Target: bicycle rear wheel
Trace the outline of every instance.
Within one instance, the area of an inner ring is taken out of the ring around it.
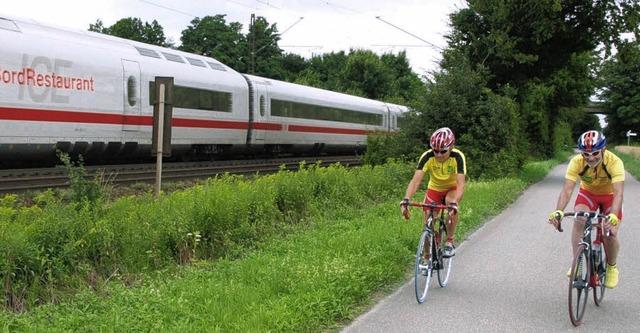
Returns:
[[[454,257],[443,258],[442,254],[442,250],[445,245],[447,237],[446,229],[444,225],[441,225],[439,233],[437,251],[437,258],[438,264],[437,269],[438,281],[441,287],[445,287],[448,282],[452,266]]]
[[[578,246],[573,262],[569,282],[568,304],[570,317],[571,321],[574,326],[579,326],[582,322],[585,311],[586,303],[588,297],[590,273],[589,258],[586,246],[583,244]]]
[[[604,285],[605,281],[606,271],[607,267],[606,262],[606,255],[604,249],[599,250],[601,251],[593,251],[594,255],[592,261],[593,271],[596,276],[593,277],[595,284],[593,288],[593,295],[594,303],[598,306],[603,302],[604,294],[606,289]]]
[[[416,254],[415,263],[414,276],[415,292],[418,303],[423,303],[426,298],[433,271],[433,263],[431,247],[433,243],[433,236],[431,231],[427,229],[422,232]]]

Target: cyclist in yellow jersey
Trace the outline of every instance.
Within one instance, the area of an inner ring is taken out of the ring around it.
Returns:
[[[435,131],[430,139],[431,149],[423,153],[419,160],[415,173],[406,190],[405,197],[401,203],[401,212],[405,213],[409,202],[418,189],[425,175],[429,173],[429,180],[424,201],[426,203],[448,204],[451,223],[446,224],[447,234],[443,257],[451,257],[455,255],[454,235],[458,217],[458,205],[462,198],[465,190],[466,176],[466,163],[464,154],[459,150],[454,148],[455,136],[449,128],[445,127]]]
[[[609,215],[604,225],[605,231],[610,233],[605,238],[605,249],[608,265],[605,280],[605,288],[615,288],[618,283],[618,270],[616,266],[616,261],[620,245],[618,237],[619,225],[622,219],[622,207],[625,175],[624,164],[620,158],[606,149],[606,137],[600,132],[592,130],[582,134],[578,140],[578,147],[582,153],[573,157],[570,161],[566,172],[564,184],[557,201],[556,210],[549,216],[549,222],[557,228],[559,221],[564,217],[562,213],[571,197],[577,181],[580,180],[580,188],[574,206],[574,211],[595,211],[600,208],[600,214]],[[577,246],[584,229],[584,219],[579,219],[574,224],[571,238],[573,253],[577,250]],[[560,220],[556,217],[560,214]]]

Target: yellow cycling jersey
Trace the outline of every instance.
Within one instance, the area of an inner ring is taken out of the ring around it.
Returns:
[[[595,195],[609,194],[613,193],[613,183],[617,182],[621,182],[625,180],[624,164],[620,158],[607,150],[605,150],[602,161],[594,168],[589,167],[584,157],[580,154],[573,157],[570,161],[566,173],[565,178],[575,182],[580,178],[580,187]]]
[[[457,186],[456,178],[457,174],[462,174],[466,175],[466,162],[464,154],[459,150],[454,148],[450,153],[450,156],[442,163],[438,162],[435,157],[435,153],[431,149],[422,154],[418,163],[417,170],[423,170],[424,172],[429,174],[428,188],[437,191],[444,192],[449,191],[452,187]]]

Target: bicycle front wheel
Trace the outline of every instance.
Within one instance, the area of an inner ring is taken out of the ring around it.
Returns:
[[[444,225],[442,225],[439,232],[437,252],[437,257],[438,265],[437,269],[438,281],[441,287],[445,287],[448,282],[452,266],[454,257],[443,258],[442,254],[442,250],[445,245],[447,237],[446,229]]]
[[[414,276],[415,292],[418,303],[423,303],[426,298],[433,271],[433,262],[431,252],[431,246],[433,243],[433,236],[430,230],[424,230],[421,235],[415,258],[415,265]]]
[[[574,326],[578,326],[582,323],[589,291],[590,269],[590,261],[586,245],[583,244],[578,246],[573,262],[570,275],[569,282],[568,304],[570,317],[571,321]]]

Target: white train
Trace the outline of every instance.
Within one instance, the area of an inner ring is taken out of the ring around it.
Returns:
[[[172,157],[208,157],[265,153],[274,154],[333,153],[362,151],[365,147],[367,134],[376,131],[397,131],[398,119],[407,107],[240,73],[214,59],[92,32],[47,26],[25,19],[13,18],[0,14],[0,156],[0,160],[37,160],[54,157],[56,149],[75,155],[82,154],[86,159],[151,156],[153,117],[154,83],[155,77],[174,77],[174,96],[172,124]]]

